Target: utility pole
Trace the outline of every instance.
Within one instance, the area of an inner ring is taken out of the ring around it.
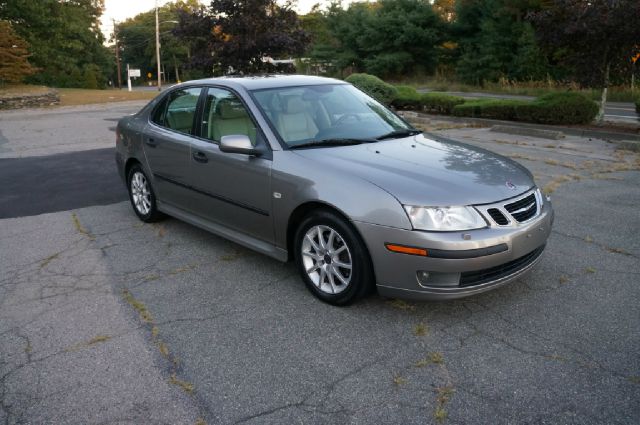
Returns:
[[[117,28],[116,24],[115,19],[112,19],[113,23],[114,31],[115,49],[115,53],[117,66],[117,79],[118,89],[121,89],[122,82],[121,79],[121,66],[119,54],[119,47],[117,35]]]
[[[159,25],[158,8],[158,1],[156,0],[155,12],[156,40],[156,49],[157,71],[157,83],[158,91],[161,91],[162,87],[161,74],[160,49]]]

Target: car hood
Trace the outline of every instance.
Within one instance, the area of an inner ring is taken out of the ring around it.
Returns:
[[[531,188],[534,184],[532,175],[526,168],[507,158],[483,149],[457,142],[428,139],[421,135],[406,138],[383,141],[377,143],[348,146],[316,148],[294,151],[298,154],[322,166],[329,172],[333,168],[366,180],[390,193],[404,205],[441,206],[468,205],[486,204],[513,197]]]

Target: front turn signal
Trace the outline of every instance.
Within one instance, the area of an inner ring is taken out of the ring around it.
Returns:
[[[406,246],[388,243],[386,243],[385,246],[388,250],[393,252],[406,254],[413,255],[424,256],[428,256],[428,252],[426,249]]]

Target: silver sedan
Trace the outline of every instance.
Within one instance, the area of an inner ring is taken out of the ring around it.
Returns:
[[[510,159],[465,144],[431,140],[380,103],[343,81],[309,76],[270,76],[262,77],[207,79],[177,85],[157,97],[136,114],[122,119],[117,126],[116,161],[120,175],[127,186],[134,212],[145,222],[155,221],[167,214],[282,261],[294,260],[306,285],[315,296],[333,305],[347,305],[376,289],[381,295],[414,299],[452,299],[479,293],[513,281],[529,271],[541,257],[554,220],[551,202],[536,188],[531,172]]]

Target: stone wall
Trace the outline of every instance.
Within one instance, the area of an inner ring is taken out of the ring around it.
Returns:
[[[0,110],[12,109],[33,108],[60,104],[60,98],[56,90],[51,90],[47,92],[32,94],[22,94],[0,95]]]

